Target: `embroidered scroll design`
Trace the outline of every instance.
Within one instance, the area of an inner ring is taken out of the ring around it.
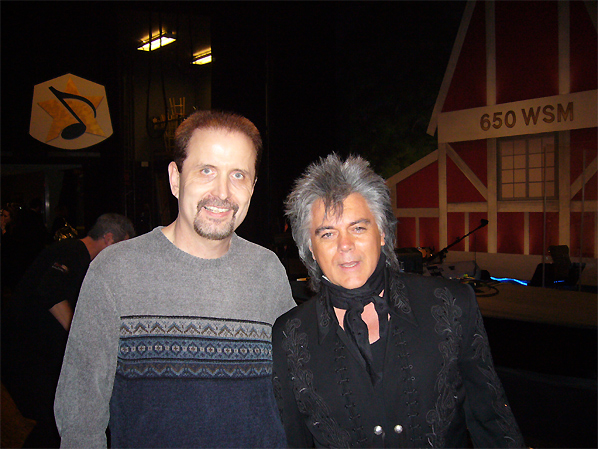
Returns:
[[[456,366],[462,338],[462,326],[460,320],[462,313],[461,308],[455,304],[456,299],[446,287],[436,289],[433,295],[442,300],[442,304],[433,306],[431,310],[432,315],[436,322],[435,329],[436,333],[446,338],[438,345],[443,359],[443,365],[437,376],[435,388],[438,392],[438,396],[434,409],[428,411],[426,419],[433,429],[427,435],[428,441],[432,447],[444,447],[446,433],[456,413],[456,386],[460,381],[460,376]]]
[[[310,360],[306,333],[298,332],[302,322],[296,318],[286,322],[284,329],[282,347],[286,351],[290,378],[293,388],[294,395],[300,412],[309,416],[309,423],[321,431],[321,435],[332,448],[350,447],[350,434],[338,426],[334,419],[330,418],[330,410],[321,396],[316,393],[313,384],[313,373],[304,367]]]
[[[406,314],[411,313],[411,307],[409,301],[405,292],[405,286],[404,282],[394,275],[391,279],[391,285],[390,289],[392,293],[392,296],[390,300],[390,306],[398,309],[402,312]]]
[[[518,426],[507,402],[506,397],[499,378],[496,372],[492,367],[492,360],[491,353],[486,333],[484,328],[482,315],[478,309],[476,318],[476,322],[474,338],[472,344],[474,351],[474,360],[480,360],[484,363],[477,367],[488,380],[486,384],[492,395],[492,406],[494,410],[501,419],[497,420],[497,424],[505,434],[503,437],[506,441],[508,447],[523,447],[524,443],[521,438]]]

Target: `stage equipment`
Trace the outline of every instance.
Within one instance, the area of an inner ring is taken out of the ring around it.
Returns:
[[[438,258],[438,263],[442,263],[448,251],[448,249],[452,247],[464,239],[478,230],[484,227],[488,224],[488,220],[484,219],[481,219],[481,223],[478,227],[461,237],[456,239],[455,242],[436,253],[431,256],[427,261],[428,264],[433,263]]]
[[[478,280],[482,279],[482,272],[485,270],[481,270],[475,261],[459,261],[461,262],[444,263],[433,265],[427,265],[425,268],[424,275],[431,276],[441,276],[448,279],[454,279],[463,280],[467,279]]]
[[[423,274],[423,255],[419,248],[395,248],[395,252],[401,271]]]

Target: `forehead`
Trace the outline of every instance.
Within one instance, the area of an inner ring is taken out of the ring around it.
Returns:
[[[323,225],[327,225],[331,226],[352,223],[358,220],[367,219],[376,224],[375,219],[366,200],[358,193],[351,193],[342,203],[342,208],[330,205],[327,209],[323,199],[319,199],[315,201],[312,207],[312,228]]]
[[[195,162],[198,160],[208,163],[217,161],[235,163],[239,164],[244,163],[253,168],[257,155],[256,150],[250,138],[244,134],[238,131],[222,129],[198,129],[193,132],[186,149],[187,155],[186,161],[190,159]]]

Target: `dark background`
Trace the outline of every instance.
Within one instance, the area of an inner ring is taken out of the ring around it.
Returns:
[[[125,125],[125,112],[130,105],[123,94],[131,68],[130,43],[151,12],[178,14],[182,20],[195,15],[208,17],[214,61],[211,65],[211,107],[239,112],[254,121],[264,136],[265,152],[249,214],[238,234],[270,247],[273,235],[284,230],[282,203],[293,183],[310,162],[335,150],[344,156],[354,152],[367,157],[379,174],[387,178],[436,148],[435,138],[425,133],[465,6],[464,1],[324,2],[28,2],[2,1],[2,164],[80,164],[85,175],[64,180],[80,191],[85,211],[72,218],[87,228],[99,214],[109,210],[128,213],[142,233],[164,222],[157,212],[154,182],[129,168],[133,157],[127,147],[130,132]],[[85,157],[86,151],[61,153],[28,135],[33,86],[68,73],[105,85],[115,134],[87,150],[97,157]],[[158,161],[150,168],[166,177],[166,161]],[[162,69],[166,77],[181,69],[174,62]],[[11,201],[13,187],[2,191],[2,202]],[[125,10],[139,23],[119,21]],[[149,214],[140,204],[131,204],[131,196],[149,205]],[[176,212],[176,203],[171,204],[171,220]],[[132,102],[145,102],[145,98],[138,96]]]
[[[51,2],[3,1],[1,7],[2,83],[2,119],[1,148],[3,204],[19,198],[21,186],[6,182],[14,167],[35,164],[51,167],[76,165],[81,168],[68,171],[63,181],[61,198],[78,212],[70,218],[77,227],[88,228],[99,214],[109,211],[125,213],[134,221],[138,234],[168,223],[176,217],[176,203],[169,193],[171,206],[168,218],[159,213],[157,178],[167,179],[167,157],[155,155],[160,139],[149,138],[135,145],[127,116],[134,106],[144,105],[147,79],[137,77],[146,65],[134,44],[149,14],[171,13],[193,24],[196,16],[210,19],[210,43],[215,60],[208,69],[190,70],[188,61],[163,58],[161,68],[164,77],[182,79],[188,84],[202,83],[209,77],[211,107],[238,112],[253,120],[262,133],[266,147],[248,217],[238,230],[239,235],[273,249],[284,228],[283,202],[294,181],[311,162],[334,151],[344,155],[355,153],[365,156],[385,179],[436,149],[436,138],[425,134],[465,7],[465,1],[315,2]],[[484,319],[501,379],[528,444],[535,447],[596,447],[596,329],[565,328],[510,320]],[[61,152],[30,137],[29,131],[33,86],[68,73],[105,85],[115,134],[91,148],[75,152]],[[149,154],[149,168],[139,167],[138,151]],[[174,88],[165,95],[177,96]],[[25,176],[22,183],[34,182]]]

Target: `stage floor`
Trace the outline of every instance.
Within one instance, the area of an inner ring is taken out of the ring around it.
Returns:
[[[484,287],[481,283],[476,289],[478,303],[483,316],[488,317],[576,327],[596,327],[598,319],[598,297],[595,293],[527,286],[502,282],[487,284],[493,288]],[[493,289],[499,290],[497,294],[491,295],[497,292]]]

